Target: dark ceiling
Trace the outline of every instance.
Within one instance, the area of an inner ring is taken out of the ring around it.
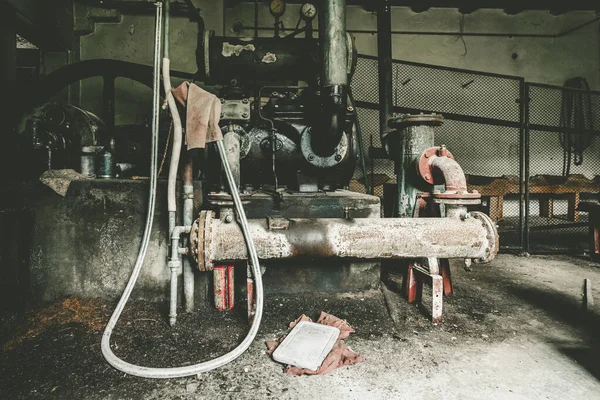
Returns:
[[[554,14],[561,14],[570,11],[580,10],[593,11],[600,11],[600,1],[586,0],[555,1],[549,0],[521,0],[523,1],[490,0],[393,0],[386,1],[392,6],[399,6],[410,7],[416,12],[421,12],[431,8],[458,8],[464,13],[470,13],[478,9],[483,8],[503,9],[510,14],[514,14],[526,10],[547,10]],[[359,5],[363,6],[367,9],[372,10],[376,8],[379,1],[375,0],[347,0],[347,5]],[[257,0],[225,0],[227,4],[231,6],[241,2],[254,2]],[[302,0],[288,0],[287,3],[294,4],[300,4],[306,2]],[[258,0],[259,2],[268,3],[268,1],[262,0]],[[320,2],[317,0],[312,3]]]

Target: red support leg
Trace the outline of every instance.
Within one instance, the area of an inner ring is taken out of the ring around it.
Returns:
[[[454,295],[454,290],[452,281],[451,276],[450,264],[448,259],[439,259],[440,269],[441,269],[441,273],[443,280],[443,287],[444,295],[448,296],[449,295]]]
[[[407,302],[412,303],[417,300],[417,283],[414,272],[414,264],[410,262],[407,272],[405,282],[405,293],[407,297]]]
[[[234,267],[235,266],[231,265],[227,267],[227,307],[228,311],[233,309],[235,304],[234,291]]]
[[[252,273],[249,266],[248,264],[247,279],[247,302],[248,324],[251,325],[255,315],[256,309],[255,304],[254,285],[254,281],[252,277]]]
[[[227,301],[226,294],[227,290],[226,281],[226,266],[215,266],[213,272],[213,280],[214,300],[215,306],[217,310],[222,311],[226,309],[227,305]]]
[[[219,311],[230,310],[234,309],[234,268],[233,264],[228,266],[215,266],[213,272],[214,298],[215,306]]]
[[[440,322],[442,318],[444,289],[443,288],[443,281],[442,276],[438,275],[432,275],[432,307],[431,316],[432,322]]]

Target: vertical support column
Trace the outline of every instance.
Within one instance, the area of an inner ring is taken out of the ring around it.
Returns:
[[[194,206],[194,197],[193,174],[194,167],[193,160],[193,155],[189,151],[185,154],[186,160],[183,170],[183,213],[182,218],[184,226],[191,226],[194,218],[193,210]],[[183,282],[184,304],[186,312],[193,312],[194,308],[195,276],[193,267],[189,257],[184,257],[182,265],[183,273]],[[186,236],[183,242],[184,246],[188,246],[188,240]]]
[[[520,81],[520,100],[519,120],[520,124],[519,131],[519,174],[520,178],[519,187],[519,242],[520,250],[525,253],[526,232],[527,227],[526,222],[526,210],[528,207],[526,196],[526,187],[525,166],[527,161],[525,153],[526,141],[526,133],[528,120],[529,94],[528,87],[523,78]],[[497,221],[497,216],[489,214],[493,220]]]
[[[377,34],[378,56],[379,88],[379,110],[380,132],[382,139],[382,146],[384,142],[383,138],[387,135],[388,130],[387,123],[393,112],[393,92],[392,69],[392,47],[391,24],[391,8],[389,0],[379,0],[377,12]]]
[[[389,0],[378,0],[377,11],[377,35],[378,57],[378,77],[379,99],[379,122],[381,143],[382,147],[386,146],[385,142],[389,130],[388,125],[388,121],[393,113],[393,90],[392,67],[392,46],[391,23],[391,6]],[[404,169],[403,165],[396,166],[398,196],[396,209],[400,210],[403,199]],[[372,177],[373,175],[373,161],[371,158],[372,166]]]
[[[530,251],[530,227],[529,223],[530,203],[530,143],[529,116],[530,103],[529,92],[529,85],[525,83],[524,98],[524,129],[523,150],[524,162],[523,171],[524,177],[523,181],[524,189],[524,213],[522,239],[522,250],[524,255],[528,255]]]

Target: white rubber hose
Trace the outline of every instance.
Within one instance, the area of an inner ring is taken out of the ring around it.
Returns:
[[[105,329],[101,343],[102,354],[108,363],[115,368],[130,375],[148,378],[173,378],[191,376],[210,371],[227,364],[241,356],[249,347],[255,338],[261,322],[263,310],[263,288],[261,271],[256,250],[248,229],[247,219],[227,159],[222,141],[217,141],[217,146],[238,215],[240,224],[247,244],[256,286],[256,313],[252,324],[246,337],[236,348],[222,356],[212,360],[193,365],[171,368],[154,368],[134,365],[119,358],[115,355],[110,347],[110,339],[113,331],[129,298],[138,278],[147,251],[154,215],[156,192],[158,147],[158,117],[160,96],[159,95],[159,79],[160,67],[157,55],[155,59],[154,90],[154,106],[152,144],[149,202],[145,229],[137,259],[126,287]],[[162,16],[162,4],[157,2],[157,37],[160,37],[160,20]],[[160,54],[160,39],[155,44],[155,54]]]

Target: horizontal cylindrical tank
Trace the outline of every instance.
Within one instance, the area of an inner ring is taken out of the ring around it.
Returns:
[[[249,220],[249,228],[260,259],[286,259],[300,257],[314,258],[327,257],[359,259],[387,259],[433,257],[442,258],[466,258],[488,261],[494,257],[498,249],[496,228],[485,214],[476,213],[475,217],[461,219],[453,218],[345,219],[294,219],[272,218]],[[192,231],[192,250],[197,258],[201,270],[211,269],[214,262],[244,260],[248,258],[246,244],[238,224],[225,222],[212,217],[212,212],[203,212]]]

